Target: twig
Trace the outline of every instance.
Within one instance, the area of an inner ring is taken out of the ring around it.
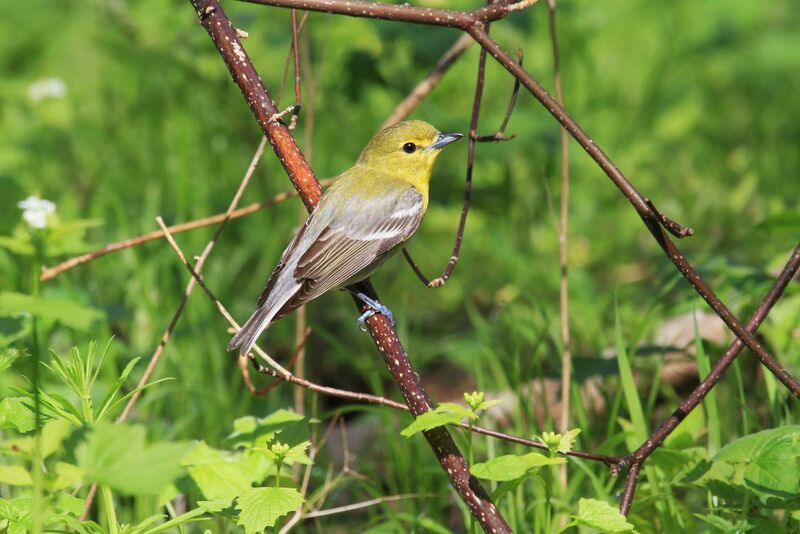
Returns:
[[[672,235],[679,239],[692,236],[694,235],[694,230],[690,227],[685,226],[680,224],[664,215],[656,208],[654,204],[649,198],[645,198],[646,204],[655,215],[660,224],[666,228]]]
[[[532,6],[538,0],[525,0],[515,3],[498,2],[472,11],[463,11],[412,6],[408,4],[388,4],[359,0],[243,0],[250,3],[281,7],[378,19],[466,29],[498,20],[514,12]]]
[[[569,156],[569,133],[562,127],[560,131],[561,171],[560,222],[558,226],[560,277],[559,297],[560,323],[560,332],[562,348],[562,367],[560,430],[563,434],[569,430],[570,420],[570,409],[572,364],[569,321],[568,262],[569,189],[570,185]],[[557,102],[563,107],[564,103],[556,22],[556,0],[548,0],[548,26],[550,35],[553,65],[553,75]],[[560,467],[560,476],[562,487],[567,487],[568,479],[568,473],[566,463]]]
[[[238,364],[246,387],[251,394],[255,396],[262,396],[267,394],[271,391],[278,385],[284,381],[277,377],[273,382],[261,388],[256,388],[253,384],[250,377],[248,364],[249,358],[241,354],[238,359]],[[306,343],[311,333],[311,329],[306,327],[305,331],[300,333],[292,356],[286,366],[287,370],[293,369],[304,349]],[[298,408],[295,404],[295,412],[302,413]],[[293,372],[293,376],[303,376]]]
[[[460,36],[438,61],[428,75],[414,87],[412,91],[398,104],[381,126],[382,129],[404,120],[438,84],[453,64],[460,58],[474,41],[466,34]]]
[[[380,497],[360,502],[322,510],[311,512],[302,516],[303,520],[308,519],[332,515],[349,512],[388,502],[394,502],[405,499],[424,497],[428,497],[433,496],[428,494],[402,494],[399,495]]]
[[[191,0],[202,25],[209,35],[226,64],[233,79],[240,89],[280,161],[310,212],[319,201],[322,191],[311,168],[286,126],[269,118],[277,111],[270,96],[238,38],[229,19],[217,0]],[[469,472],[469,467],[446,428],[439,427],[425,432],[425,436],[452,485],[475,518],[486,531],[510,532],[508,525],[500,514],[483,487]],[[366,321],[368,329],[394,379],[413,414],[417,416],[431,409],[431,403],[390,321],[383,314],[375,314]],[[509,12],[506,5],[500,5],[495,11],[499,17]],[[305,2],[292,0],[288,7],[303,8]],[[368,281],[365,286],[372,296],[377,296]],[[404,7],[390,6],[391,10]],[[367,308],[359,306],[362,313]]]
[[[51,280],[69,270],[92,261],[110,253],[141,245],[145,243],[164,238],[164,232],[157,230],[139,236],[108,244],[101,248],[92,252],[77,256],[49,268],[43,268],[40,281],[46,281]],[[269,199],[247,205],[231,212],[229,218],[227,213],[221,213],[168,227],[171,233],[176,234],[205,227],[222,222],[227,218],[231,220],[245,217],[265,208],[282,202],[290,198],[298,196],[297,191],[294,190],[280,193]],[[322,186],[326,187],[335,181],[334,179],[325,179],[320,182]]]
[[[620,513],[627,516],[630,510],[635,493],[640,472],[641,464],[637,464],[632,466],[629,473],[620,502]]]
[[[517,135],[512,133],[509,137],[505,133],[507,127],[516,104],[521,84],[519,80],[515,79],[511,95],[505,116],[497,132],[491,135],[475,135],[476,142],[497,142],[513,140]],[[517,62],[521,67],[523,64],[523,53],[522,49],[518,49],[517,56]]]
[[[289,127],[290,130],[294,130],[296,126],[298,116],[302,107],[301,88],[300,63],[299,55],[298,36],[297,10],[291,9],[291,16],[292,42],[292,47],[294,67],[294,82],[295,102]]]

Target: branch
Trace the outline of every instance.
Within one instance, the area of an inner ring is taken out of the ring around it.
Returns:
[[[310,212],[318,203],[322,190],[305,158],[284,123],[268,120],[278,111],[241,44],[234,28],[217,0],[191,0],[203,27],[209,34],[279,159]],[[509,527],[479,482],[469,474],[469,466],[455,444],[447,429],[441,427],[427,432],[425,436],[453,486],[478,522],[488,531],[511,532]],[[431,403],[396,333],[387,318],[381,314],[375,314],[366,321],[370,333],[413,414],[417,416],[431,409]],[[304,1],[288,1],[288,7],[304,8]],[[497,13],[508,13],[508,6],[498,6]],[[402,9],[404,6],[389,6],[389,9]],[[366,307],[359,306],[363,312]]]
[[[499,2],[471,11],[463,11],[420,7],[403,4],[396,5],[358,0],[243,0],[250,3],[320,12],[341,14],[351,16],[450,27],[464,29],[498,20],[513,12],[521,10],[535,4],[537,0],[523,0],[515,3]]]

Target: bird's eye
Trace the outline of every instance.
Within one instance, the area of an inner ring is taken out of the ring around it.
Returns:
[[[414,153],[417,147],[414,143],[410,142],[409,142],[403,145],[403,151],[409,154]]]

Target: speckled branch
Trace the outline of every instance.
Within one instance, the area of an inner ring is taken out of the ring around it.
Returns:
[[[217,0],[190,0],[203,26],[209,34],[227,66],[234,81],[240,89],[281,163],[309,211],[313,210],[320,198],[322,189],[308,163],[285,124],[276,118],[278,111],[240,42],[235,29]],[[452,484],[480,525],[488,532],[512,532],[481,485],[469,473],[469,467],[445,426],[424,433]],[[383,314],[375,314],[367,320],[367,327],[410,409],[415,416],[428,411],[432,405],[393,327]],[[303,8],[302,2],[287,2],[286,7]],[[507,10],[511,6],[502,6]]]

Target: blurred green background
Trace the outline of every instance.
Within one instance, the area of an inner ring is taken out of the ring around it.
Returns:
[[[559,3],[559,32],[566,108],[643,193],[670,217],[695,229],[695,236],[678,244],[739,318],[748,318],[800,236],[800,13],[794,1],[567,1]],[[0,233],[9,236],[22,219],[16,203],[33,194],[55,201],[60,220],[97,219],[102,223],[88,231],[86,250],[156,229],[155,215],[175,224],[226,210],[259,141],[260,130],[187,1],[32,1],[4,5],[0,36]],[[514,141],[478,145],[473,196],[460,262],[444,289],[426,290],[400,257],[391,261],[373,279],[424,382],[443,396],[475,387],[491,392],[516,392],[536,377],[559,375],[557,206],[559,195],[559,129],[550,115],[523,89],[508,129]],[[619,314],[626,343],[647,343],[665,319],[705,306],[663,255],[622,195],[576,144],[571,143],[572,191],[570,218],[570,294],[572,335],[578,380],[600,372],[607,406],[619,402],[616,369],[600,356],[614,341],[614,319]],[[303,108],[295,135],[319,177],[333,176],[349,167],[376,129],[458,36],[456,30],[311,14],[303,31]],[[233,356],[226,353],[226,324],[199,290],[194,292],[155,374],[176,379],[145,392],[133,415],[159,437],[222,443],[235,417],[266,414],[293,403],[288,385],[257,399],[245,390]],[[98,259],[43,285],[44,295],[68,299],[103,312],[87,330],[48,324],[46,345],[58,352],[113,336],[109,380],[135,355],[150,357],[179,300],[188,275],[165,242],[155,242]],[[204,268],[208,284],[241,322],[249,315],[265,280],[301,218],[300,202],[294,199],[229,224]],[[371,341],[357,329],[349,296],[335,292],[309,305],[308,376],[325,384],[399,397]],[[380,480],[383,491],[446,491],[446,483],[422,439],[398,442],[396,429],[409,421],[402,415],[370,412],[379,422],[376,441],[383,453],[360,456],[359,470]],[[461,207],[467,145],[463,141],[442,154],[434,174],[430,213],[409,248],[427,275],[436,276],[448,258]],[[280,108],[294,102],[291,81],[281,84],[291,39],[289,11],[226,1],[225,7],[237,27],[250,33],[243,43]],[[468,131],[479,49],[473,45],[413,114],[443,130]],[[552,85],[552,64],[544,3],[492,25],[492,34],[508,50],[525,49],[525,66],[549,89]],[[767,346],[791,372],[800,373],[800,293],[794,285],[762,329]],[[479,131],[492,134],[503,118],[513,83],[507,72],[489,60]],[[242,201],[244,205],[290,189],[290,182],[268,148]],[[577,407],[584,448],[623,453],[615,420],[588,417]],[[31,266],[26,258],[0,248],[0,288],[29,292]],[[526,435],[541,429],[532,413],[540,399],[522,394],[504,429]],[[747,381],[756,427],[787,423],[780,410],[765,410],[762,379]],[[271,329],[264,342],[276,357],[287,359],[294,345],[294,319],[289,317]],[[656,386],[649,415],[656,422],[672,409],[680,393],[664,384]],[[24,320],[4,318],[0,320],[0,344],[26,346]],[[187,255],[199,254],[214,230],[210,227],[177,237]],[[636,358],[648,384],[661,355]],[[328,418],[341,401],[319,398],[317,415]],[[418,3],[467,9],[475,3],[433,1]],[[723,398],[732,398],[736,385],[727,377],[721,384]],[[0,395],[22,378],[5,374]],[[779,391],[768,401],[782,407],[786,395]],[[410,502],[407,509],[437,505]],[[725,413],[735,424],[741,413]]]

